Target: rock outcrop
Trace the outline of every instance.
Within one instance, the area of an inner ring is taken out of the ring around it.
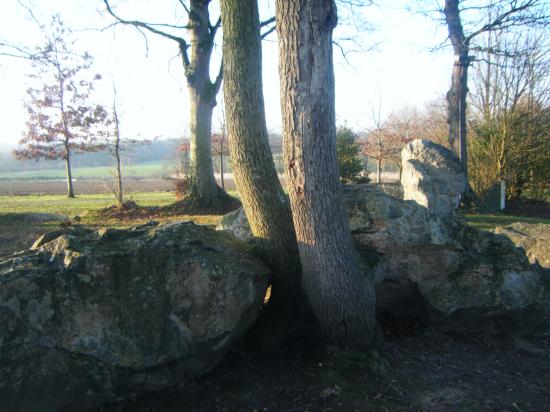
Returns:
[[[459,195],[463,193],[467,186],[467,180],[457,156],[446,148],[431,141],[417,139],[405,145],[401,153],[402,167],[401,181],[403,188],[403,199],[408,200],[413,200],[438,215],[445,216],[452,215],[458,205]]]
[[[531,264],[538,266],[543,270],[547,271],[550,277],[550,224],[533,224],[522,222],[517,222],[505,227],[497,227],[493,232],[507,236],[518,247],[523,248]]]
[[[532,268],[522,250],[518,248],[506,237],[471,227],[459,219],[451,216],[442,217],[435,214],[413,201],[405,201],[392,197],[372,186],[346,187],[344,191],[344,203],[353,237],[366,268],[373,273],[377,284],[377,307],[380,312],[386,311],[401,314],[425,316],[429,321],[443,329],[458,331],[484,330],[493,332],[502,331],[527,332],[537,327],[543,319],[542,299],[545,292],[541,273]],[[239,222],[239,229],[226,220],[218,229],[227,229],[244,238],[251,236],[246,223],[242,225],[244,213],[238,212],[233,215],[233,223]]]
[[[30,250],[0,259],[0,406],[2,411],[29,411],[90,410],[109,400],[131,396],[174,385],[212,369],[254,322],[260,310],[268,279],[268,269],[257,259],[249,255],[246,245],[230,237],[189,222],[178,222],[162,225],[151,224],[126,230],[105,229],[97,231],[76,227],[45,234]]]

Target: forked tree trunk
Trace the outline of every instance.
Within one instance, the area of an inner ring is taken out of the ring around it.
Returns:
[[[216,103],[217,86],[210,81],[210,63],[213,45],[213,39],[210,32],[209,1],[201,0],[190,0],[189,29],[191,54],[189,64],[185,69],[190,101],[190,140],[189,163],[189,192],[186,198],[195,203],[198,207],[215,208],[225,201],[228,196],[218,187],[215,179],[212,160],[211,147],[212,114]]]
[[[193,0],[179,2],[188,15],[188,24],[182,27],[187,29],[189,41],[160,29],[160,25],[152,25],[141,21],[127,20],[122,19],[115,14],[109,4],[109,0],[103,0],[108,12],[121,23],[136,26],[139,30],[144,29],[169,39],[178,43],[179,48],[185,72],[190,99],[190,128],[189,183],[187,192],[184,199],[190,207],[200,209],[214,209],[223,210],[238,203],[218,187],[214,175],[211,149],[211,128],[213,108],[216,104],[216,97],[222,81],[222,76],[218,75],[213,83],[210,79],[210,62],[216,34],[220,26],[219,22],[212,24],[209,18],[209,6],[212,0]]]
[[[300,283],[300,263],[289,203],[280,184],[269,146],[266,124],[262,86],[261,44],[257,0],[222,0],[224,79],[224,98],[227,115],[227,126],[235,183],[240,194],[244,209],[254,235],[262,240],[261,247],[265,258],[274,271],[272,282],[272,292],[269,307],[275,307],[278,314],[276,321],[286,323],[268,326],[277,329],[277,334],[290,334],[288,326],[303,327],[303,317],[305,306]]]
[[[337,23],[336,7],[333,0],[276,0],[276,22],[279,39],[279,70],[281,85],[281,106],[284,130],[284,160],[293,217],[302,266],[302,282],[309,301],[325,336],[332,343],[359,348],[363,348],[372,344],[376,329],[375,314],[375,293],[371,277],[361,271],[341,201],[336,151],[335,96],[332,45],[332,32]]]

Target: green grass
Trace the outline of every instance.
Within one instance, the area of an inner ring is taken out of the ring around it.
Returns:
[[[89,195],[80,195],[73,199],[70,199],[62,195],[38,195],[0,196],[0,214],[13,213],[49,213],[72,217],[76,215],[82,215],[90,211],[98,210],[113,205],[115,201],[113,196],[108,194],[91,194]],[[173,193],[162,191],[158,192],[138,192],[130,194],[125,198],[128,200],[133,200],[141,206],[163,206],[175,201]]]
[[[108,216],[95,212],[113,205],[115,201],[114,196],[107,194],[95,194],[91,195],[80,195],[72,200],[63,195],[20,195],[14,196],[0,195],[0,256],[15,252],[30,247],[39,236],[48,231],[59,228],[62,220],[42,216],[38,220],[36,214],[54,214],[74,220],[74,216],[80,216],[79,224],[95,227],[103,226],[114,227],[128,227],[144,223],[152,219],[164,222],[174,220],[191,220],[198,224],[214,226],[221,220],[221,216],[213,215],[160,215],[146,213],[137,217],[128,217],[118,218],[112,215]],[[175,202],[174,193],[163,191],[156,192],[137,192],[126,195],[126,200],[133,200],[140,206],[165,206]],[[229,190],[230,195],[237,197],[237,191]]]
[[[36,171],[38,170],[11,172],[0,172],[0,180],[59,180],[66,179],[66,173],[64,169],[51,169]],[[125,177],[159,177],[167,171],[162,162],[145,162],[130,167],[126,167],[123,172]],[[112,178],[113,172],[113,168],[105,166],[100,166],[96,167],[76,167],[72,169],[74,179]]]
[[[493,229],[498,226],[506,226],[516,222],[537,223],[543,223],[550,224],[550,219],[546,219],[533,217],[517,216],[505,214],[465,214],[464,216],[470,225],[479,229],[483,229],[488,230]]]

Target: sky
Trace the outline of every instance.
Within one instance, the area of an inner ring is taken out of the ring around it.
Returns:
[[[390,0],[382,4],[354,10],[354,16],[369,24],[371,30],[356,34],[348,25],[336,28],[335,38],[354,37],[363,44],[364,51],[348,53],[346,60],[335,47],[336,106],[337,122],[361,131],[371,127],[379,111],[382,118],[405,105],[423,106],[427,102],[442,98],[449,86],[453,57],[449,47],[432,53],[431,49],[445,40],[447,31],[433,20],[406,10],[409,0]],[[112,85],[116,84],[118,112],[121,117],[121,132],[123,136],[149,138],[157,136],[167,138],[186,136],[188,128],[188,96],[182,67],[175,42],[151,34],[147,36],[147,44],[141,34],[131,27],[117,25],[112,28],[113,19],[105,12],[103,0],[21,0],[32,7],[33,15],[42,22],[48,22],[51,15],[58,13],[77,38],[76,49],[88,51],[94,58],[94,70],[102,74],[103,80],[96,87],[93,101],[110,107],[113,98]],[[0,56],[0,149],[15,147],[25,128],[26,114],[23,106],[28,80],[26,75],[32,71],[28,61]],[[42,43],[40,30],[17,0],[4,0],[0,17],[0,40],[31,47]],[[271,35],[263,44],[263,69],[264,91],[268,129],[274,132],[281,132],[277,50],[276,35]],[[141,19],[151,22],[175,22],[180,16],[175,12],[177,1],[139,0],[111,0],[116,12],[126,19]],[[274,14],[274,0],[259,0],[262,18],[268,18]],[[221,36],[213,55],[212,76],[217,72],[221,53]],[[215,130],[221,123],[220,110],[215,110],[213,124]],[[354,50],[358,47],[347,43],[346,50]],[[217,5],[213,1],[213,15],[217,17]]]

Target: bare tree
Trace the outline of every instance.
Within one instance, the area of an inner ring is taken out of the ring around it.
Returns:
[[[470,174],[473,188],[478,192],[482,193],[499,180],[506,180],[508,198],[519,198],[525,189],[537,190],[543,193],[548,184],[550,154],[547,129],[549,120],[550,90],[549,38],[545,32],[530,30],[504,30],[486,36],[484,46],[486,50],[500,49],[509,51],[507,56],[498,55],[485,51],[481,55],[473,77],[475,87],[472,98],[475,111],[472,116],[473,133],[469,139],[470,151]]]
[[[219,158],[219,164],[221,187],[223,189],[225,189],[224,175],[224,157],[229,156],[228,138],[226,128],[226,122],[224,105],[222,103],[220,113],[221,111],[221,116],[219,120],[218,132],[212,135],[212,153]]]
[[[468,69],[474,60],[471,51],[480,49],[479,45],[474,44],[475,40],[483,33],[515,26],[540,23],[548,19],[540,9],[543,1],[535,0],[490,0],[470,3],[466,0],[445,0],[443,12],[447,26],[450,40],[455,54],[455,60],[452,75],[451,87],[447,95],[448,107],[449,139],[450,146],[460,159],[466,175],[468,170],[467,147],[467,139],[466,102],[468,91]],[[477,16],[466,22],[462,19],[464,15],[471,16]],[[504,52],[497,50],[490,50],[494,52]],[[467,23],[468,30],[464,30]]]
[[[365,347],[371,344],[376,330],[375,313],[375,295],[372,279],[361,271],[342,204],[336,152],[335,93],[333,65],[332,32],[337,23],[336,6],[334,0],[276,0],[277,29],[279,37],[279,70],[281,85],[281,108],[283,116],[285,170],[292,212],[302,267],[302,282],[306,294],[326,339],[332,343],[354,347]]]
[[[133,26],[141,32],[146,31],[170,40],[176,43],[181,57],[188,88],[190,103],[190,125],[189,178],[186,199],[190,206],[200,209],[219,209],[224,210],[232,201],[231,197],[218,187],[214,175],[211,151],[212,116],[213,110],[216,104],[216,97],[221,87],[223,76],[223,64],[220,65],[216,78],[211,81],[210,74],[211,57],[217,32],[221,26],[221,16],[212,21],[209,11],[211,0],[198,0],[180,1],[176,3],[189,20],[185,25],[160,23],[150,23],[139,20],[130,20],[121,18],[115,13],[108,0],[104,0],[108,13],[116,19],[117,23]],[[186,31],[186,37],[180,34],[181,31]]]
[[[124,206],[124,197],[123,178],[122,174],[123,168],[123,156],[127,156],[131,150],[140,145],[150,144],[150,140],[141,140],[121,137],[120,122],[117,106],[117,93],[115,85],[113,83],[113,101],[111,117],[110,121],[113,126],[113,133],[101,133],[105,135],[102,140],[102,144],[113,159],[114,183],[113,192],[120,208]]]

